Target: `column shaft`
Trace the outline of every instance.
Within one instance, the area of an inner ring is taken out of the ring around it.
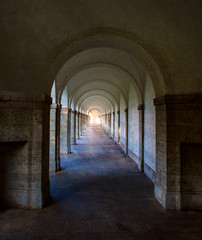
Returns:
[[[68,129],[67,134],[67,153],[70,154],[71,152],[71,116],[72,110],[70,107],[68,110],[68,120],[67,127],[68,127],[67,131]]]
[[[142,104],[138,106],[139,114],[139,154],[138,163],[138,167],[142,173],[143,171],[144,173],[144,104]]]
[[[113,139],[115,139],[115,112],[113,112]]]
[[[128,108],[126,108],[125,111],[125,122],[126,126],[124,127],[126,127],[125,134],[125,142],[126,140],[125,145],[125,154],[128,155]]]
[[[78,139],[80,139],[80,112],[78,112],[78,127],[77,125],[78,129]]]
[[[55,129],[55,172],[60,171],[61,166],[60,161],[60,126],[61,110],[61,104],[57,104],[56,110]]]
[[[117,111],[118,117],[118,145],[120,145],[120,111]]]
[[[76,120],[77,116],[77,112],[75,109],[74,114],[74,143],[76,146],[76,124],[77,120],[76,122],[77,118]]]

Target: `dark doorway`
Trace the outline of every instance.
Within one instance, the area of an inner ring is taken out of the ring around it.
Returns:
[[[181,209],[184,210],[202,210],[202,144],[188,143],[181,143],[180,151],[181,157]]]

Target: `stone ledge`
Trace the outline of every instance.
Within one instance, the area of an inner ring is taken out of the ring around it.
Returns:
[[[167,104],[179,104],[196,103],[202,103],[202,94],[198,93],[200,94],[189,94],[173,95],[165,95],[154,99],[154,104],[155,106]]]
[[[8,92],[4,92],[0,91],[0,102],[17,102],[34,103],[39,103],[43,102],[44,103],[51,104],[52,102],[52,98],[44,94],[43,94],[39,96],[27,96],[27,95],[22,93]]]

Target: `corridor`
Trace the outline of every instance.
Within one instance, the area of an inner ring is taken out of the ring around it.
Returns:
[[[153,183],[142,173],[140,173],[133,161],[123,153],[99,125],[90,125],[76,145],[72,145],[72,154],[61,156],[62,171],[55,173],[50,176],[51,186],[51,200],[48,206],[41,210],[31,210],[13,209],[0,212],[0,240],[32,240],[36,239],[45,240],[52,240],[63,239],[74,240],[78,239],[87,240],[96,240],[100,239],[109,240],[132,240],[136,239],[147,240],[181,239],[186,240],[194,240],[201,239],[202,235],[201,225],[202,225],[201,213],[192,211],[187,212],[165,211],[153,196]]]

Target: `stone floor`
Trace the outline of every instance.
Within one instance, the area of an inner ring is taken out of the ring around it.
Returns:
[[[202,239],[202,212],[190,212],[164,211],[153,195],[153,185],[144,174],[140,173],[132,160],[124,155],[100,127],[96,126],[90,126],[76,146],[72,147],[73,153],[70,155],[62,155],[62,165],[63,169],[61,172],[51,175],[51,200],[49,206],[41,210],[25,210],[13,209],[0,212],[0,239],[5,240],[55,240],[60,239],[77,240],[131,240],[165,240],[169,239],[176,240],[191,240]]]

